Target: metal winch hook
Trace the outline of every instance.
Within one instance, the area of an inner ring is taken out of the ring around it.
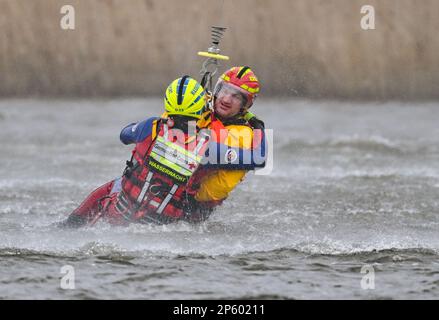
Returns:
[[[220,65],[220,64],[217,59],[212,58],[208,58],[203,64],[200,73],[202,77],[201,85],[206,89],[204,90],[211,92],[213,88],[212,87],[212,79],[215,75],[217,72]]]
[[[207,58],[209,59],[205,60],[202,66],[202,68],[200,72],[201,75],[203,75],[207,72],[209,72],[212,78],[215,74],[216,74],[220,65],[220,64],[217,59],[213,58]],[[210,65],[211,66],[213,66],[213,69],[209,70]]]
[[[210,110],[213,110],[213,106],[212,79],[217,72],[220,65],[219,60],[229,60],[229,56],[221,55],[220,53],[219,44],[222,37],[226,29],[225,27],[213,26],[211,28],[211,38],[212,42],[211,47],[209,47],[207,51],[202,51],[198,52],[198,56],[202,56],[207,58],[202,65],[200,73],[202,77],[201,83],[208,97],[207,105]]]
[[[201,69],[200,74],[202,75],[202,79],[201,83],[207,92],[212,90],[212,78],[217,72],[220,65],[219,60],[229,60],[229,57],[220,54],[219,44],[222,37],[226,29],[225,27],[213,26],[211,28],[211,37],[212,43],[208,50],[204,52],[198,52],[198,55],[208,58],[204,62]]]

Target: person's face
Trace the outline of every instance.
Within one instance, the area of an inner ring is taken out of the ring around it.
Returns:
[[[219,91],[216,95],[214,106],[215,113],[222,118],[230,118],[237,115],[241,110],[246,103],[246,99],[244,95],[239,90],[235,88],[231,85],[226,83],[222,83]]]

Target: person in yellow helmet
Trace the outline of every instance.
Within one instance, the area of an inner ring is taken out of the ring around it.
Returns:
[[[121,131],[120,138],[123,144],[135,144],[131,160],[127,161],[127,165],[121,178],[109,182],[92,192],[81,205],[70,214],[68,219],[61,225],[71,227],[78,227],[95,223],[98,218],[106,218],[110,223],[121,225],[133,222],[145,223],[152,222],[162,224],[186,218],[186,189],[196,182],[192,177],[199,166],[208,142],[207,136],[199,136],[196,127],[196,123],[201,117],[206,102],[205,91],[197,81],[188,76],[184,76],[175,80],[167,87],[164,98],[165,114],[161,117],[153,117],[138,123],[134,123],[127,126]]]

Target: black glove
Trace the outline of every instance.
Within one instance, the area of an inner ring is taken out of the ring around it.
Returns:
[[[209,217],[213,210],[212,208],[205,207],[201,205],[195,199],[192,195],[186,195],[186,199],[185,203],[183,207],[184,213],[184,219],[186,222],[193,223],[199,223],[206,220]]]
[[[211,208],[205,208],[199,207],[194,211],[193,211],[189,214],[185,216],[185,221],[190,223],[194,223],[194,224],[202,222],[208,219],[211,214],[213,211],[213,209]]]
[[[88,221],[87,217],[79,216],[81,215],[71,214],[67,219],[57,223],[57,227],[67,229],[74,229],[78,228],[83,227],[88,223]]]

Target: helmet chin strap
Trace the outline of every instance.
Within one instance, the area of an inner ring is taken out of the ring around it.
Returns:
[[[248,107],[249,109],[251,105],[247,107],[242,107],[237,115],[239,115],[243,116],[248,110]]]
[[[251,102],[248,106],[244,106],[240,109],[239,114],[243,116],[244,116],[247,111],[248,113],[249,108],[253,105],[253,102]]]

